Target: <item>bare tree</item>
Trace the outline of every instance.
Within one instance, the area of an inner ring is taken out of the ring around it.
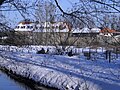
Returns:
[[[48,1],[39,0],[37,4],[36,10],[35,13],[36,13],[35,16],[37,17],[34,17],[38,20],[36,21],[43,22],[52,22],[53,21],[54,23],[55,19],[55,16],[56,8],[54,4],[52,2]]]
[[[55,2],[60,11],[65,15],[67,15],[77,18],[82,21],[84,21],[80,19],[85,18],[87,19],[88,16],[93,17],[94,17],[95,20],[102,21],[102,15],[108,14],[109,15],[112,13],[118,13],[120,12],[119,7],[120,9],[120,5],[119,3],[120,1],[108,0],[100,0],[102,1],[98,0],[79,0],[75,2],[77,3],[73,3],[71,11],[67,12],[62,9],[61,6],[57,0],[55,0]]]

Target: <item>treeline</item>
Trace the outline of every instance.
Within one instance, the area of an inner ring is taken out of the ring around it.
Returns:
[[[6,32],[1,32],[0,35],[0,44],[3,45],[12,45],[16,46],[31,45],[41,45],[48,46],[46,45],[53,46],[75,46],[82,47],[95,46],[99,47],[100,46],[107,46],[111,45],[115,46],[119,45],[119,41],[116,40],[114,36],[108,37],[98,35],[94,36],[87,36],[87,35],[83,37],[74,37],[73,38],[72,33],[64,32],[65,33],[56,32],[58,33],[54,32],[47,32],[49,33],[43,32],[21,32],[10,31]]]

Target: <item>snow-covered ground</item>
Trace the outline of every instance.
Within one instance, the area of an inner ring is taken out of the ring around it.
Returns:
[[[98,49],[99,53],[94,53],[96,54],[92,55],[92,60],[87,60],[87,56],[86,58],[83,53],[79,54],[80,55],[70,57],[66,55],[58,55],[44,54],[40,54],[24,52],[19,52],[15,51],[13,52],[0,50],[0,66],[5,67],[10,70],[11,70],[17,74],[27,77],[36,81],[52,87],[55,87],[62,90],[120,90],[120,55],[118,55],[118,58],[113,59],[111,63],[108,62],[108,60],[105,60],[105,56],[104,55],[101,51],[101,49]],[[88,49],[86,48],[85,50],[87,51]],[[115,55],[113,54],[112,54],[113,56]]]
[[[62,46],[57,47],[53,46],[41,46],[43,45],[39,46],[35,45],[37,46],[33,45],[31,45],[19,47],[15,46],[4,45],[0,45],[0,50],[9,51],[14,52],[29,53],[35,53],[43,48],[45,49],[43,50],[47,51],[47,49],[49,49],[49,53],[54,54],[56,52],[56,48],[59,49],[63,48],[62,47]],[[93,52],[105,52],[105,48],[101,47],[95,48],[97,49],[92,49],[89,47],[82,48],[78,48],[74,46],[66,46],[65,48],[68,53],[71,49],[73,52],[74,53],[78,53],[79,54],[83,52],[90,52],[88,51]]]

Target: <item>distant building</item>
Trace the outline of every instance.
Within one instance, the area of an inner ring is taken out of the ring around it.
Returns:
[[[116,30],[113,30],[108,28],[104,28],[100,31],[100,35],[107,36],[112,36],[115,32],[116,34]]]
[[[67,32],[71,31],[71,29],[70,24],[69,24],[66,22],[39,22],[41,23],[37,22],[24,21],[20,21],[22,22],[18,22],[20,23],[16,26],[15,31],[25,31],[32,32],[30,31],[35,32]]]
[[[98,38],[103,38],[105,36],[106,39],[106,36],[111,38],[111,36],[116,34],[116,31],[108,28],[101,29],[96,27],[92,28],[85,27],[80,29],[81,28],[72,28],[72,25],[70,23],[66,22],[61,22],[63,21],[57,22],[37,22],[26,20],[24,21],[19,22],[15,29],[14,28],[15,34],[15,40],[14,40],[16,45],[20,45],[18,44],[25,45],[29,45],[33,44],[38,45],[69,45],[79,45],[86,46],[88,45],[83,42],[89,42],[89,44],[91,39],[95,38],[94,41],[95,43],[93,44],[98,44],[99,40],[102,41]],[[81,37],[79,40],[78,37]],[[77,40],[76,41],[76,42],[73,41]]]
[[[69,35],[70,33],[72,28],[70,24],[66,22],[36,22],[26,21],[22,21],[20,22],[19,22],[15,29],[15,33],[16,39],[18,39],[16,44],[22,43],[25,44],[34,44],[32,43],[36,44],[47,45],[51,45],[58,44],[63,45],[65,40],[71,35]]]
[[[100,32],[101,29],[97,28],[91,28],[91,29],[86,27],[85,28],[79,29],[80,28],[76,29],[73,29],[72,36],[79,37],[77,36],[84,37],[93,37],[97,36]]]

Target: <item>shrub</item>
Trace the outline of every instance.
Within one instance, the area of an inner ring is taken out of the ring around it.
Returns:
[[[45,54],[45,51],[43,47],[41,50],[37,51],[37,54]]]

